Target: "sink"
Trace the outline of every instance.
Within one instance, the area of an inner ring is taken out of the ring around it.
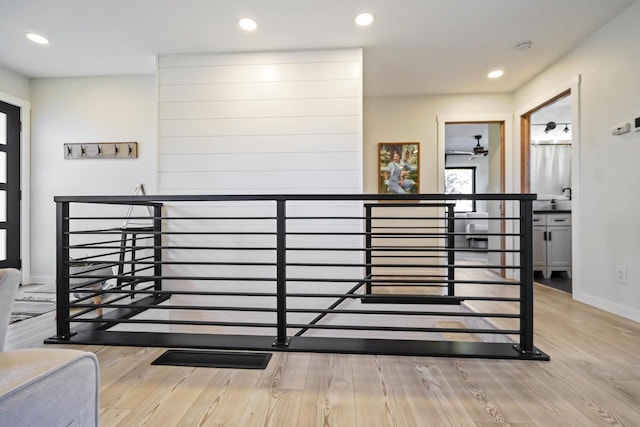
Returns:
[[[572,208],[572,201],[567,199],[561,200],[557,199],[555,203],[555,210],[550,200],[537,200],[533,201],[533,211],[548,211],[553,210],[570,211]]]

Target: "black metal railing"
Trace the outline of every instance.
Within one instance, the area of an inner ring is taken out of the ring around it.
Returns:
[[[57,213],[57,334],[45,342],[232,349],[340,352],[533,359],[548,360],[533,344],[532,194],[432,195],[256,195],[96,196],[56,197]],[[482,200],[488,211],[486,231],[473,235],[487,244],[481,249],[465,246],[464,216],[455,211],[456,200]]]

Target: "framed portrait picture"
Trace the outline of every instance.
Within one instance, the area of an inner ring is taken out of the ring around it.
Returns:
[[[379,193],[392,194],[419,194],[419,142],[384,142],[378,144],[378,171]]]

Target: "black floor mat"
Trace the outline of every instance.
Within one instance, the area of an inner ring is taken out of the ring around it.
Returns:
[[[202,367],[228,368],[247,369],[265,369],[271,357],[272,353],[232,352],[204,351],[189,350],[169,350],[150,364],[155,365],[164,365],[179,366]]]

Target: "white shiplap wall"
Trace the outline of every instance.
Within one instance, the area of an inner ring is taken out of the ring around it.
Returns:
[[[362,54],[360,49],[326,51],[183,55],[160,56],[158,61],[159,131],[158,191],[165,194],[359,194],[363,192],[362,113]],[[274,216],[273,202],[178,203],[165,205],[165,215],[187,217]],[[274,236],[246,235],[166,235],[166,246],[275,246]],[[258,277],[275,277],[274,267],[253,267],[164,265],[164,275],[195,276],[208,275]],[[185,261],[215,260],[274,262],[274,252],[168,250],[163,254],[164,260]],[[166,224],[167,231],[183,231],[209,229],[275,231],[275,222],[267,220],[228,220],[211,224],[206,221],[183,220]],[[288,206],[287,215],[308,215],[361,216],[362,203],[295,202]],[[181,280],[167,286],[203,290],[238,290],[275,292],[275,282],[255,282]],[[205,320],[276,321],[272,314],[256,313],[176,312],[170,316],[176,319]],[[360,247],[363,239],[358,236],[344,237],[338,240],[319,237],[289,236],[288,246],[315,247]],[[362,262],[361,252],[294,252],[290,254],[290,261]],[[327,222],[320,220],[311,224],[291,223],[290,231],[319,230],[362,231],[362,221]],[[324,277],[337,274],[335,269],[289,268],[289,277]],[[351,287],[353,283],[321,284],[325,292],[342,292]],[[206,299],[174,296],[172,304],[206,304]],[[247,299],[224,298],[226,306],[247,304]],[[305,300],[305,304],[325,308],[329,303],[325,300]],[[312,285],[291,281],[290,290],[302,290]],[[255,301],[256,306],[273,306],[275,301],[263,298]],[[356,281],[363,272],[349,272]],[[312,315],[294,319],[309,321]],[[254,329],[253,333],[274,333]]]
[[[160,56],[158,63],[159,93],[159,149],[158,190],[163,193],[258,194],[327,193],[362,193],[362,55],[359,49],[330,51],[249,53],[245,54],[212,54]]]

